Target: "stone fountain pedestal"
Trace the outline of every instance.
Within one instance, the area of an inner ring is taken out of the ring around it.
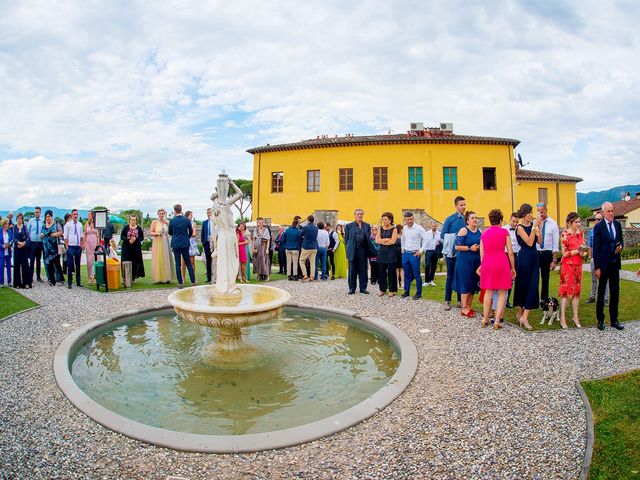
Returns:
[[[278,288],[261,285],[243,285],[236,285],[237,289],[232,295],[220,295],[212,285],[197,286],[178,290],[169,295],[168,299],[178,315],[184,320],[201,325],[219,329],[219,338],[217,344],[213,346],[213,351],[230,352],[239,351],[246,348],[242,336],[242,328],[266,322],[275,319],[282,313],[284,305],[290,300],[291,296],[287,291]]]

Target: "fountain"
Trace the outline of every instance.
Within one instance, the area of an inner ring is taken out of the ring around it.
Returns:
[[[210,197],[213,202],[212,221],[217,229],[217,240],[215,249],[217,254],[217,280],[215,286],[207,285],[182,289],[171,294],[168,299],[179,316],[183,319],[200,325],[218,328],[220,332],[217,344],[210,350],[214,356],[221,357],[226,352],[236,352],[234,356],[226,355],[227,360],[244,361],[245,357],[237,351],[248,350],[243,341],[241,328],[272,320],[282,314],[283,307],[290,299],[290,294],[282,289],[259,285],[237,285],[236,281],[239,265],[238,244],[231,206],[244,195],[237,186],[223,171],[217,181],[217,191]],[[234,189],[234,194],[229,196],[230,187]]]
[[[354,312],[292,304],[288,291],[264,285],[236,285],[238,248],[230,206],[243,194],[224,171],[217,180],[217,192],[213,194],[213,217],[217,230],[217,284],[180,289],[168,295],[171,307],[129,312],[83,326],[60,344],[53,363],[58,386],[77,408],[105,427],[143,441],[176,449],[203,452],[240,452],[279,448],[306,442],[343,430],[386,408],[409,384],[417,368],[417,353],[411,340],[400,330],[379,319],[360,316]]]

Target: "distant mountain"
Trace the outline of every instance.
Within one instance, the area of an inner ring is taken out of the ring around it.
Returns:
[[[58,217],[63,218],[65,214],[71,211],[71,209],[62,209],[57,207],[47,206],[41,206],[42,211],[42,215],[44,218],[44,214],[48,209],[53,211],[54,218]],[[17,209],[13,210],[14,214],[14,222],[15,220],[15,216],[18,212],[22,212],[23,214],[27,212],[33,212],[35,206],[22,206]],[[78,214],[81,219],[86,219],[89,210],[78,209]],[[9,211],[7,210],[0,210],[0,216],[4,218]]]
[[[640,185],[628,185],[615,187],[608,190],[595,192],[581,193],[577,193],[577,203],[579,207],[582,206],[593,208],[600,206],[606,201],[614,202],[622,199],[622,194],[626,192],[630,193],[632,198],[634,198],[636,192],[640,192]]]

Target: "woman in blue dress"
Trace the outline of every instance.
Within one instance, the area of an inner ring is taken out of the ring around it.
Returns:
[[[535,245],[541,242],[541,231],[540,226],[542,221],[540,217],[533,221],[533,207],[529,204],[522,204],[517,213],[520,223],[516,228],[517,240],[520,247],[516,263],[516,277],[514,291],[514,303],[518,308],[517,318],[521,326],[529,330],[533,329],[528,322],[529,311],[539,308],[539,295],[538,291],[539,277],[539,253]]]
[[[28,262],[30,246],[30,238],[26,227],[24,224],[24,216],[21,212],[16,215],[16,224],[14,225],[13,238],[14,263],[13,280],[14,288],[19,289],[28,288],[32,288],[32,273],[30,270]]]
[[[479,277],[477,271],[480,266],[481,261],[480,256],[480,244],[481,232],[478,226],[478,218],[474,211],[467,211],[465,215],[466,226],[458,231],[455,242],[456,256],[456,266],[452,289],[461,294],[461,316],[474,317],[476,312],[471,307],[475,293],[479,292]]]

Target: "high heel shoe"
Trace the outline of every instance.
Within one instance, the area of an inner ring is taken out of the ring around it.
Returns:
[[[526,324],[520,319],[522,318],[518,318],[519,325],[524,328],[528,330],[532,330],[533,329],[528,323]]]
[[[573,322],[576,328],[582,328],[582,327],[578,319],[572,319]]]
[[[481,323],[482,328],[484,328],[490,325],[490,322],[486,320],[483,319],[483,321]]]
[[[503,328],[502,323],[498,321],[496,321],[493,326],[493,330],[498,330],[502,328]]]

